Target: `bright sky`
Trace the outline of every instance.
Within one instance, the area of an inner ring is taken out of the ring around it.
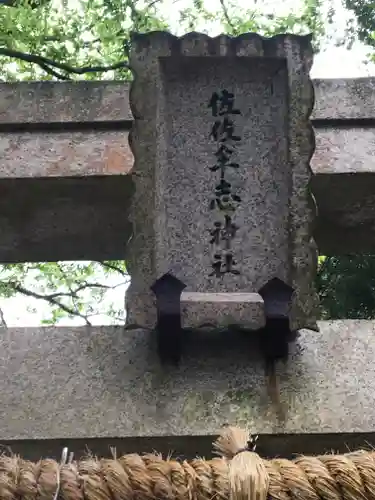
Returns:
[[[375,75],[375,64],[365,64],[366,55],[368,51],[362,44],[358,43],[349,51],[342,47],[329,47],[316,56],[311,76],[315,78],[355,78]],[[4,313],[8,326],[38,326],[46,314],[47,308],[44,302],[21,296],[13,299],[2,299],[1,308]],[[191,5],[191,0],[166,0],[164,6],[162,14],[169,18],[170,26],[175,26],[178,18],[178,12],[181,8]],[[299,0],[286,0],[282,2],[271,0],[262,4],[262,8],[269,6],[270,12],[274,11],[279,16],[298,9]],[[342,37],[349,16],[342,6],[340,0],[332,0],[337,13],[335,21],[335,33],[336,37]],[[117,287],[109,293],[106,299],[101,305],[101,310],[106,310],[107,305],[112,303],[117,308],[122,308],[124,303],[124,296],[127,285],[117,286]],[[199,26],[199,30],[208,30],[210,35],[217,35],[222,31],[220,26]],[[92,323],[98,325],[111,323],[106,315],[100,315],[92,319]],[[219,0],[205,0],[205,6],[211,10],[216,10],[219,5]],[[82,320],[78,319],[60,321],[59,325],[82,325]],[[118,285],[121,279],[114,278],[109,281],[100,281],[109,285]],[[33,279],[32,276],[24,285],[32,289]],[[247,2],[250,8],[253,2]]]

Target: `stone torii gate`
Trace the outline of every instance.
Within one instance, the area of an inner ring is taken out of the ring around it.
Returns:
[[[3,360],[0,367],[0,386],[2,397],[0,412],[0,435],[3,442],[28,458],[48,454],[59,457],[63,444],[80,453],[86,445],[94,452],[105,454],[111,444],[124,451],[172,449],[183,455],[209,454],[213,435],[226,422],[245,424],[263,436],[262,444],[266,454],[314,453],[360,446],[372,441],[375,401],[374,322],[345,320],[319,323],[320,332],[302,331],[299,342],[303,349],[294,351],[292,363],[280,370],[281,397],[289,407],[287,420],[282,424],[276,420],[268,399],[262,365],[248,350],[244,339],[218,336],[215,346],[197,336],[191,338],[184,364],[172,372],[163,370],[157,358],[152,335],[146,331],[124,331],[122,327],[80,328],[9,328],[1,335],[0,345]],[[0,262],[123,259],[131,233],[129,210],[134,187],[130,179],[132,155],[126,138],[133,120],[127,97],[128,84],[115,82],[88,82],[66,83],[38,82],[0,85],[0,147],[2,151],[0,174]],[[321,254],[371,253],[375,247],[374,227],[375,179],[373,162],[375,119],[375,81],[371,79],[351,80],[318,80],[314,82],[316,98],[312,119],[316,134],[316,151],[311,163],[315,174],[312,185],[319,211],[315,237]]]

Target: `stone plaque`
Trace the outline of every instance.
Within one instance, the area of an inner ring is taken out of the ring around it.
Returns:
[[[234,38],[223,36],[213,39],[195,32],[180,38],[160,32],[134,36],[131,64],[135,76],[130,95],[130,103],[135,120],[130,139],[135,159],[134,174],[136,190],[132,206],[133,237],[129,247],[128,264],[132,280],[127,296],[128,322],[151,326],[155,323],[155,300],[149,287],[167,271],[186,284],[186,292],[215,293],[255,293],[270,280],[276,277],[296,288],[290,315],[292,328],[316,328],[315,308],[316,296],[313,285],[317,254],[310,230],[316,211],[308,187],[311,174],[309,161],[314,149],[314,138],[309,118],[313,105],[313,90],[309,75],[311,49],[308,37],[284,36],[267,40],[252,34]],[[262,326],[263,315],[255,312],[249,323]],[[258,311],[262,312],[263,304],[260,295]]]

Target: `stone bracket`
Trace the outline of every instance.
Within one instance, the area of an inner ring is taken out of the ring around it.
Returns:
[[[268,368],[279,360],[287,360],[289,352],[289,343],[294,337],[290,325],[289,314],[293,295],[295,291],[293,288],[278,278],[273,278],[264,285],[258,292],[263,299],[264,303],[264,309],[266,321],[260,337],[260,347]]]
[[[180,361],[182,348],[182,337],[181,314],[180,300],[182,291],[187,286],[170,273],[166,273],[160,278],[155,281],[151,288],[156,297],[157,320],[156,327],[158,351],[159,356],[162,363],[171,363],[176,365]]]
[[[171,363],[177,365],[181,359],[184,327],[193,328],[194,317],[197,313],[197,307],[203,308],[202,312],[207,319],[207,323],[217,327],[232,326],[247,327],[248,331],[252,329],[249,321],[255,310],[258,314],[261,308],[265,319],[265,323],[260,336],[261,350],[266,362],[271,363],[288,357],[289,343],[293,336],[290,328],[289,315],[294,289],[278,278],[274,278],[269,281],[256,293],[212,293],[182,292],[187,287],[184,283],[170,273],[166,273],[156,281],[151,288],[156,297],[157,320],[155,329],[157,336],[158,355],[162,363]],[[211,322],[215,317],[215,325]]]

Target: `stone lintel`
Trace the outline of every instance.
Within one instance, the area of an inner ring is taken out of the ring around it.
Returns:
[[[31,129],[37,124],[45,125],[58,122],[64,125],[68,123],[90,123],[97,124],[101,122],[129,122],[133,119],[129,104],[129,83],[121,81],[91,81],[59,82],[42,81],[32,82],[0,83],[0,125],[26,125]],[[311,119],[320,120],[375,119],[375,77],[342,79],[313,79],[316,100]]]

